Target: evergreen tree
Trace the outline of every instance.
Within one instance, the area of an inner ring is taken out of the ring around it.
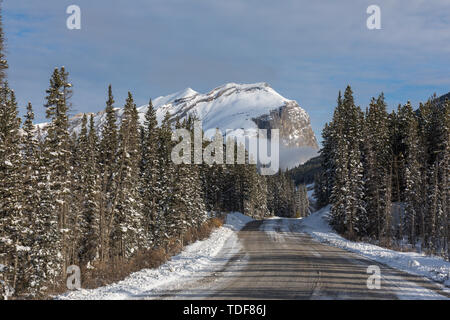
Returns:
[[[61,253],[62,257],[61,270],[61,275],[64,275],[68,265],[70,265],[73,258],[70,254],[70,249],[71,245],[68,241],[72,226],[69,224],[72,220],[70,216],[70,186],[71,182],[70,157],[70,142],[68,118],[68,100],[71,92],[67,88],[71,87],[67,79],[67,74],[64,68],[55,69],[50,80],[50,85],[46,92],[46,115],[50,122],[47,129],[47,135],[45,141],[45,148],[44,155],[49,171],[50,177],[49,181],[54,212],[58,215],[58,225],[61,235]]]
[[[141,175],[141,183],[142,207],[144,219],[144,228],[148,241],[147,246],[151,245],[155,242],[154,235],[156,231],[157,197],[156,186],[158,175],[158,166],[159,166],[157,150],[158,146],[158,132],[156,114],[151,99],[145,116],[144,125],[142,129],[142,152]]]
[[[373,98],[371,102],[367,113],[365,122],[364,143],[363,145],[365,153],[365,178],[366,182],[365,189],[366,208],[367,212],[366,227],[369,236],[374,236],[379,240],[385,225],[386,217],[385,213],[391,211],[387,199],[390,195],[387,191],[387,184],[390,184],[387,177],[390,177],[390,164],[391,158],[389,128],[388,115],[383,93],[377,99]],[[368,223],[371,221],[376,221],[375,224]]]
[[[124,259],[132,256],[147,243],[143,229],[143,220],[142,215],[139,182],[140,167],[141,159],[140,160],[141,152],[139,144],[140,139],[137,109],[132,96],[129,91],[125,106],[119,133],[119,141],[117,171],[117,187],[113,204],[113,226],[112,240],[114,256]]]
[[[419,227],[421,219],[420,218],[423,214],[423,201],[419,192],[421,188],[422,176],[422,172],[419,157],[420,140],[419,139],[418,124],[411,105],[408,103],[404,108],[405,120],[408,122],[405,141],[407,153],[405,164],[405,178],[406,182],[405,195],[405,211],[403,225],[403,231],[408,238],[411,244],[415,245],[418,235],[420,235],[420,231]]]
[[[80,135],[78,139],[79,153],[83,155],[82,160],[79,165],[79,170],[81,173],[81,201],[79,209],[81,212],[80,226],[82,237],[80,245],[80,260],[83,262],[90,262],[99,257],[100,223],[100,209],[101,196],[99,171],[98,162],[98,138],[95,129],[93,115],[90,116],[89,127],[89,132],[87,129],[87,116],[83,114],[82,127]]]
[[[111,84],[108,88],[108,98],[106,102],[105,117],[106,119],[102,129],[99,151],[99,168],[101,180],[100,181],[101,196],[99,212],[100,225],[99,238],[99,253],[101,262],[107,260],[110,256],[110,238],[112,230],[112,220],[115,213],[113,205],[114,193],[117,187],[116,171],[117,165],[118,141],[117,119],[114,107],[115,102],[113,97]]]
[[[18,283],[24,275],[23,267],[26,257],[25,252],[30,249],[26,246],[27,242],[28,226],[25,222],[22,204],[22,160],[19,147],[21,140],[19,132],[20,124],[20,119],[18,116],[17,104],[14,92],[9,88],[6,82],[4,87],[0,88],[0,198],[0,264],[6,266],[0,274],[0,280],[3,282],[0,290],[12,292],[17,290]],[[0,294],[7,296],[8,292],[0,292]]]

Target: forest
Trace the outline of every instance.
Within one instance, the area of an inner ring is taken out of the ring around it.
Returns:
[[[22,126],[14,92],[4,79],[1,90],[0,127],[0,211],[0,255],[2,287],[18,295],[38,296],[64,283],[67,266],[76,265],[92,268],[106,264],[115,266],[128,263],[148,250],[163,249],[166,253],[174,242],[183,245],[186,233],[196,233],[209,220],[225,212],[239,211],[255,218],[262,218],[270,215],[299,216],[307,214],[305,187],[296,188],[287,174],[281,171],[272,177],[259,175],[256,165],[247,164],[177,165],[171,161],[171,150],[177,142],[172,140],[172,129],[185,128],[193,134],[193,118],[188,118],[171,124],[168,113],[159,127],[151,100],[143,126],[139,124],[136,107],[131,92],[126,100],[121,121],[117,119],[112,89],[109,85],[105,110],[106,121],[99,135],[94,126],[93,116],[83,115],[80,134],[70,133],[68,116],[73,88],[67,71],[63,67],[53,70],[46,93],[45,107],[48,124],[42,127],[33,125],[33,106],[29,103]]]
[[[355,105],[352,89],[348,85],[343,97],[339,94],[332,120],[323,130],[323,147],[321,151],[321,172],[316,177],[316,193],[319,207],[331,204],[331,223],[336,230],[351,240],[368,240],[384,246],[417,251],[441,256],[448,260],[450,255],[449,237],[450,231],[450,104],[448,99],[439,99],[434,96],[414,110],[410,102],[398,106],[397,110],[388,113],[383,93],[371,100],[365,111]]]

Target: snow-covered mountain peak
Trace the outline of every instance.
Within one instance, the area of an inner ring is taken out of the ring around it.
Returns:
[[[161,96],[153,100],[152,102],[155,107],[158,107],[166,104],[175,102],[178,100],[187,98],[192,97],[198,94],[198,92],[197,92],[191,88],[187,88],[185,89],[177,92],[166,96]]]
[[[224,134],[226,130],[247,129],[279,129],[282,146],[290,149],[307,147],[313,150],[318,150],[317,141],[311,127],[309,115],[296,101],[287,99],[274,90],[270,85],[264,82],[249,84],[228,83],[213,89],[207,93],[200,93],[190,88],[184,89],[175,93],[153,99],[152,101],[159,125],[168,112],[171,116],[171,121],[180,120],[190,115],[195,116],[202,121],[203,130],[219,128]],[[95,127],[100,134],[107,115],[103,111],[94,114]],[[81,115],[77,115],[70,120],[71,130],[77,133],[81,130]],[[139,118],[142,124],[149,105],[138,107]],[[123,114],[123,108],[115,108],[119,123]],[[298,159],[299,155],[289,156]],[[44,123],[41,128],[45,127]]]

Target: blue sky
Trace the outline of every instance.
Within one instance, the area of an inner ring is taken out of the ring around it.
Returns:
[[[34,104],[37,122],[45,122],[44,97],[50,75],[54,67],[65,66],[70,73],[74,86],[73,113],[98,111],[104,108],[107,84],[112,83],[117,107],[122,105],[128,90],[132,91],[139,106],[147,103],[149,98],[172,93],[188,87],[200,92],[206,92],[227,82],[247,83],[252,82],[267,82],[276,90],[287,98],[294,99],[310,114],[313,128],[319,140],[322,126],[330,120],[338,92],[350,84],[354,90],[357,103],[365,108],[371,97],[384,91],[390,109],[409,100],[416,105],[434,93],[439,95],[450,92],[450,0],[322,0],[314,1],[292,0],[225,0],[221,1],[201,0],[43,0],[3,0],[4,27],[7,39],[7,56],[10,67],[8,73],[10,84],[15,90],[22,110],[28,100]],[[80,5],[82,16],[82,30],[68,30],[66,26],[66,8],[72,4]],[[367,6],[377,4],[381,9],[382,30],[368,30],[366,26]]]

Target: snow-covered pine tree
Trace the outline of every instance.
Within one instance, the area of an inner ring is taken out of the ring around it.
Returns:
[[[430,109],[429,127],[426,131],[428,134],[427,138],[429,155],[428,168],[428,176],[427,205],[428,212],[425,219],[426,223],[426,244],[430,251],[435,254],[445,255],[446,244],[444,243],[446,227],[446,213],[444,210],[446,200],[446,196],[448,181],[444,180],[446,176],[446,160],[445,158],[448,140],[446,105],[443,107],[437,103],[435,96],[426,103]]]
[[[168,219],[169,227],[169,237],[181,240],[184,233],[189,227],[193,227],[195,223],[194,213],[191,209],[193,199],[191,191],[192,178],[190,175],[190,165],[189,165],[183,163],[174,165],[174,180],[172,188],[171,203],[171,210],[166,212],[166,218]],[[181,129],[182,126],[178,118],[175,124],[175,129]],[[175,141],[174,143],[179,143],[179,141]],[[180,156],[184,156],[184,154],[180,154]]]
[[[171,141],[172,133],[170,119],[170,114],[167,112],[159,129],[158,140],[158,147],[157,151],[159,164],[158,169],[158,177],[156,186],[157,198],[157,208],[156,221],[157,221],[154,235],[155,237],[155,246],[164,246],[170,237],[170,225],[174,223],[171,220],[174,209],[173,196],[174,170],[174,166],[171,160],[172,140]]]
[[[193,226],[197,228],[201,226],[208,218],[207,213],[204,190],[202,183],[202,165],[197,164],[193,164],[188,166],[188,171],[190,182],[188,191],[189,205],[189,217]],[[192,141],[194,134],[194,121],[198,119],[194,117],[189,116],[184,122],[183,127],[190,131]],[[194,148],[193,144],[191,144],[191,155],[194,151]],[[221,167],[221,164],[216,164],[212,167]],[[220,188],[218,186],[214,186],[214,189]]]
[[[417,119],[410,103],[408,102],[403,108],[402,114],[404,115],[404,118],[407,123],[405,135],[406,135],[405,144],[406,148],[405,175],[406,188],[405,189],[405,211],[403,219],[403,230],[404,234],[412,245],[415,245],[418,235],[420,235],[419,222],[420,224],[420,218],[423,213],[423,200],[421,197],[419,192],[421,187],[422,175],[421,166],[419,162],[419,152],[420,144]]]
[[[322,144],[323,148],[319,151],[321,156],[321,170],[315,177],[315,196],[317,200],[315,205],[319,208],[326,206],[330,201],[333,183],[334,169],[335,169],[333,159],[334,144],[333,137],[333,129],[331,124],[326,123],[322,133],[323,140]],[[339,91],[339,96],[338,101],[342,100],[341,99]]]
[[[46,146],[45,141],[42,137],[40,128],[38,126],[37,131],[37,149],[35,155],[35,159],[37,166],[37,182],[35,192],[38,198],[37,205],[33,214],[32,232],[30,242],[29,260],[31,265],[28,271],[29,277],[29,293],[33,296],[38,297],[43,296],[50,287],[58,284],[57,282],[61,273],[61,267],[63,260],[61,252],[61,240],[58,220],[58,216],[54,211],[54,200],[52,192],[50,180],[49,161],[50,157]]]
[[[353,239],[359,235],[365,234],[367,225],[364,198],[364,188],[363,169],[361,147],[363,143],[362,134],[363,115],[359,107],[355,106],[352,92],[349,86],[345,92],[343,101],[344,107],[348,112],[346,117],[347,121],[346,127],[347,131],[346,135],[349,147],[348,160],[348,175],[346,188],[349,194],[347,201],[348,206],[346,212],[346,230],[348,238]]]
[[[82,121],[82,126],[80,134],[78,138],[78,150],[81,156],[81,160],[77,169],[80,171],[80,195],[81,195],[79,208],[80,212],[80,231],[82,235],[79,254],[82,263],[86,263],[91,262],[99,257],[100,219],[100,213],[99,211],[101,198],[100,189],[100,181],[98,163],[98,138],[95,129],[93,115],[90,116],[89,125],[89,130],[87,130],[87,117],[84,113]]]
[[[450,101],[446,99],[444,106],[445,110],[444,123],[444,128],[446,133],[445,144],[445,149],[441,166],[443,169],[443,182],[442,203],[443,211],[444,213],[442,217],[443,221],[442,223],[444,243],[443,252],[444,250],[444,257],[450,262]]]
[[[34,264],[34,256],[37,250],[35,243],[36,237],[35,227],[37,214],[37,208],[39,208],[40,200],[38,191],[39,173],[38,149],[39,147],[33,122],[34,118],[34,114],[31,103],[28,103],[23,126],[22,144],[22,171],[23,181],[21,198],[24,222],[24,225],[27,230],[26,246],[30,248],[28,252],[27,262],[24,262],[24,268],[26,272],[24,281],[29,290],[33,278],[39,276]]]
[[[1,290],[0,294],[7,298],[8,294],[11,294],[18,289],[19,282],[23,281],[25,274],[24,268],[26,260],[26,253],[29,249],[26,245],[29,228],[24,218],[22,202],[22,159],[20,151],[20,147],[21,139],[19,131],[21,121],[18,115],[17,103],[14,92],[9,88],[6,82],[0,89],[0,200],[0,263],[4,266],[0,272]]]
[[[82,211],[81,209],[83,197],[83,173],[80,168],[82,163],[84,163],[85,154],[80,153],[80,141],[79,140],[75,132],[72,132],[69,139],[70,145],[70,153],[69,164],[70,168],[68,177],[70,180],[70,192],[67,201],[69,203],[69,207],[66,224],[68,225],[66,236],[68,260],[68,264],[73,265],[80,265],[80,247],[83,236],[81,227],[82,215]],[[80,136],[86,137],[86,122],[82,122],[82,132]],[[85,140],[81,142],[85,144]]]
[[[141,180],[142,210],[144,221],[144,228],[148,242],[145,246],[149,247],[155,242],[154,235],[156,231],[156,217],[157,209],[156,205],[157,201],[156,183],[158,178],[158,159],[157,155],[158,141],[158,133],[156,113],[151,100],[150,101],[145,117],[144,125],[141,130],[142,143]]]
[[[331,223],[336,230],[342,234],[345,230],[345,226],[344,222],[346,217],[348,190],[348,163],[348,152],[349,146],[346,140],[346,136],[344,130],[344,108],[342,99],[338,99],[338,104],[335,110],[332,123],[330,125],[331,129],[330,136],[333,142],[332,146],[333,150],[331,153],[333,165],[335,169],[333,171],[332,186],[330,198],[331,208]]]
[[[124,108],[119,134],[119,148],[117,166],[117,187],[113,204],[113,227],[112,240],[114,256],[123,259],[129,258],[138,252],[147,242],[144,238],[146,235],[143,231],[143,219],[142,215],[139,182],[141,157],[139,128],[138,117],[138,113],[131,93],[129,92]]]
[[[68,100],[71,94],[71,85],[68,81],[68,75],[64,68],[55,68],[50,81],[50,85],[46,92],[46,115],[50,122],[47,129],[47,134],[45,140],[45,154],[50,176],[50,189],[52,193],[54,211],[58,216],[59,229],[61,234],[62,257],[63,261],[61,267],[61,275],[65,275],[66,270],[71,258],[70,253],[70,244],[68,241],[68,235],[72,226],[68,224],[71,221],[70,216],[71,175],[70,164],[70,142],[68,118]]]
[[[115,180],[117,164],[118,142],[118,136],[117,119],[114,107],[114,99],[111,85],[108,86],[108,98],[106,102],[105,115],[106,120],[102,128],[99,150],[99,161],[100,181],[101,197],[99,211],[99,226],[100,230],[99,235],[99,257],[101,261],[107,260],[111,257],[110,248],[110,239],[112,224],[112,218],[115,213],[112,211],[113,207],[113,198],[117,180]]]
[[[377,99],[373,98],[367,111],[364,129],[364,142],[363,146],[365,155],[365,193],[367,216],[365,227],[368,235],[379,239],[382,235],[383,226],[386,218],[385,212],[390,212],[390,206],[388,209],[388,203],[387,198],[391,196],[387,191],[388,176],[390,177],[391,148],[390,143],[388,115],[383,93]]]
[[[364,198],[364,188],[363,169],[362,158],[363,160],[362,147],[363,143],[362,134],[363,113],[359,107],[355,106],[352,89],[348,86],[345,91],[343,99],[338,98],[338,105],[333,116],[329,135],[333,142],[332,147],[332,162],[335,168],[332,180],[333,182],[331,196],[332,209],[331,207],[332,223],[338,232],[344,233],[350,238],[355,238],[360,234],[364,234],[364,220],[366,216]]]

